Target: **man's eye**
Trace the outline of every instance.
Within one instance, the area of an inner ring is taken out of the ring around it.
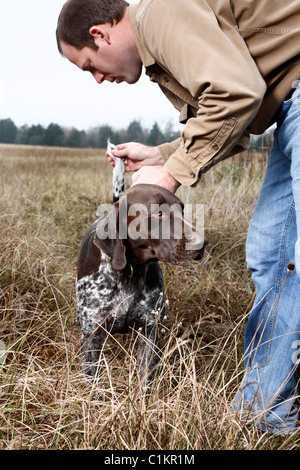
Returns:
[[[88,64],[87,64],[84,70],[86,71],[91,72],[95,69],[93,67],[90,63]]]

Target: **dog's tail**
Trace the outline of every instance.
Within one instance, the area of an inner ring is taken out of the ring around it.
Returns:
[[[111,151],[117,147],[111,143],[109,139],[107,141],[107,152],[111,158],[113,158],[115,165],[113,169],[112,190],[113,188],[113,203],[119,200],[124,193],[125,189],[125,168],[124,161],[120,158],[114,157]]]

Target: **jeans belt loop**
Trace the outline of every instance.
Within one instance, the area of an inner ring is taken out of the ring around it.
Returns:
[[[300,84],[300,80],[295,80],[292,84],[292,86],[284,101],[286,101],[290,99],[293,95],[295,91]]]

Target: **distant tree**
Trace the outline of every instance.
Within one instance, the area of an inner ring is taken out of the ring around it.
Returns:
[[[0,142],[3,143],[15,143],[17,135],[18,129],[14,122],[10,119],[3,119],[5,120],[0,120]]]
[[[111,141],[114,142],[114,131],[112,127],[107,124],[104,124],[98,128],[97,139],[96,143],[98,148],[106,148],[107,144],[107,140],[109,137]]]
[[[67,147],[78,148],[82,148],[86,146],[86,135],[85,131],[80,131],[74,128],[70,129],[72,130],[66,131],[64,132],[65,136],[65,144]]]
[[[27,144],[28,142],[28,125],[24,125],[20,127],[19,126],[16,139],[16,143],[19,144]]]
[[[63,146],[64,144],[64,132],[62,128],[57,124],[53,123],[51,123],[47,128],[45,131],[44,141],[44,145],[51,146]]]
[[[153,125],[146,142],[148,145],[153,146],[159,145],[163,143],[164,141],[164,137],[157,123],[155,122]]]
[[[126,139],[128,142],[133,141],[143,143],[145,143],[147,139],[147,134],[143,129],[139,121],[135,120],[129,124],[126,134]]]
[[[113,143],[116,139],[115,132],[112,127],[107,124],[103,125],[89,129],[86,133],[86,145],[87,147],[96,148],[106,148],[107,144],[107,140],[109,137]]]
[[[97,146],[96,141],[97,143],[97,135],[98,129],[96,128],[91,128],[93,129],[89,129],[86,133],[86,146],[90,148],[96,148]]]
[[[174,130],[172,120],[169,120],[167,123],[163,132],[165,142],[170,142],[174,140],[175,140],[181,136],[181,134],[180,130]]]
[[[27,129],[27,142],[25,142],[29,145],[42,145],[44,144],[45,132],[45,128],[39,124],[37,125],[33,125]]]
[[[125,129],[118,129],[120,130],[115,130],[113,138],[114,140],[111,139],[113,143],[119,144],[117,143],[123,143],[127,142],[127,130]]]

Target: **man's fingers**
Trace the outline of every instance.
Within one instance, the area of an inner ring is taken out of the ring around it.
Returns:
[[[113,155],[114,155],[118,157],[126,157],[127,155],[127,146],[124,144],[119,144],[116,149],[113,150]]]
[[[108,160],[112,167],[116,166],[115,165],[115,163],[112,157],[110,157],[107,153],[105,154],[108,158]]]
[[[119,144],[116,146],[118,150],[122,150],[126,148],[127,146],[127,144]]]

